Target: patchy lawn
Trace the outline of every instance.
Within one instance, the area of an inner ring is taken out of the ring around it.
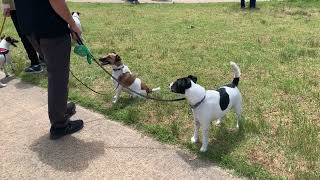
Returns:
[[[236,174],[256,179],[285,178],[294,179],[320,179],[320,65],[320,3],[259,3],[260,11],[241,11],[238,4],[229,3],[223,4],[205,4],[143,5],[70,3],[72,9],[82,13],[81,17],[86,42],[97,58],[111,51],[117,51],[128,66],[146,82],[153,87],[162,86],[162,91],[158,96],[169,98],[177,97],[167,91],[168,84],[177,78],[191,74],[198,76],[200,84],[209,89],[214,89],[223,84],[230,82],[232,78],[232,72],[229,64],[231,60],[238,63],[242,71],[240,86],[244,99],[243,121],[239,131],[235,130],[235,116],[230,112],[221,127],[212,126],[210,133],[210,144],[208,153],[198,155],[202,158],[209,159],[228,169],[234,169]],[[84,81],[97,90],[110,94],[104,98],[87,90],[72,78],[70,84],[70,98],[80,104],[100,112],[115,120],[134,127],[150,135],[163,142],[178,144],[198,154],[200,144],[193,145],[189,142],[193,131],[192,115],[186,102],[164,103],[141,100],[132,100],[124,93],[116,105],[111,104],[113,89],[111,80],[96,65],[88,65],[85,60],[72,54],[72,70]],[[46,75],[27,75],[21,72],[20,78],[46,87]],[[21,71],[24,66],[26,57],[20,45],[18,49],[14,49],[14,59]],[[8,23],[4,33],[16,36],[12,24]]]

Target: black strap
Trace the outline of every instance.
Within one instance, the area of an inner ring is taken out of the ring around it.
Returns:
[[[203,104],[201,103],[205,100],[206,96],[206,95],[202,98],[203,99],[194,105],[190,105],[190,106],[192,109],[196,109],[200,104]]]

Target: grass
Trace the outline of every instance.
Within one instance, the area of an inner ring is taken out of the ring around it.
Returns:
[[[235,116],[230,112],[221,127],[211,126],[209,152],[197,155],[202,158],[211,160],[223,167],[234,170],[235,174],[255,179],[320,179],[320,82],[320,36],[320,2],[302,3],[270,2],[272,3],[259,3],[260,11],[241,11],[237,4],[206,4],[142,5],[136,6],[117,4],[98,4],[70,3],[71,9],[81,12],[86,42],[97,57],[101,56],[111,51],[116,51],[121,55],[125,63],[146,82],[153,87],[162,86],[160,97],[172,98],[176,97],[165,89],[176,78],[191,74],[198,75],[199,83],[208,89],[214,89],[223,84],[230,82],[233,76],[228,61],[236,61],[240,66],[243,74],[239,85],[244,98],[243,122],[239,131],[235,131]],[[124,94],[116,105],[111,104],[113,89],[111,81],[96,65],[88,65],[84,59],[72,54],[72,69],[79,77],[97,90],[110,94],[105,97],[93,94],[71,78],[70,87],[70,99],[84,106],[102,113],[114,120],[131,126],[151,135],[162,142],[178,144],[194,152],[198,153],[201,144],[193,145],[189,141],[193,130],[192,117],[187,102],[167,103],[130,99]],[[21,73],[21,79],[46,87],[45,75],[28,75]],[[21,70],[25,65],[26,57],[20,45],[19,49],[14,49],[14,58]],[[5,33],[15,35],[12,24],[8,24]]]

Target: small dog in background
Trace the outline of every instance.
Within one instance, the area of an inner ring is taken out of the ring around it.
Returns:
[[[237,116],[237,123],[236,127],[239,128],[239,122],[241,117],[242,103],[242,97],[238,88],[238,84],[240,79],[240,69],[234,62],[230,62],[234,74],[234,78],[231,84],[226,85],[221,87],[217,90],[205,90],[205,88],[196,83],[197,81],[197,77],[191,75],[187,77],[181,78],[170,84],[171,91],[175,93],[184,94],[190,105],[192,109],[194,117],[194,134],[190,141],[195,144],[198,140],[198,136],[200,125],[202,128],[202,133],[203,137],[202,144],[200,151],[203,152],[207,151],[208,141],[208,131],[210,127],[212,120],[217,120],[217,124],[221,123],[222,119],[231,108],[234,108]]]
[[[80,20],[80,13],[78,12],[72,12],[71,15],[72,13],[72,17],[75,22],[77,26],[81,31],[82,32],[83,31],[82,26]],[[80,37],[81,39],[83,38],[81,37]]]
[[[103,57],[98,60],[101,62],[101,65],[111,65],[113,70],[112,71],[112,76],[117,79],[120,83],[120,84],[115,80],[113,78],[113,83],[116,89],[116,94],[113,98],[112,103],[116,103],[122,91],[123,87],[123,86],[143,95],[147,95],[153,92],[158,91],[160,90],[159,86],[158,88],[151,89],[144,83],[140,79],[133,75],[128,67],[122,63],[122,61],[121,57],[117,54],[113,52],[114,53],[110,53]],[[125,89],[125,91],[131,95],[133,97],[142,97],[132,92]]]
[[[13,70],[13,66],[11,60],[10,50],[11,46],[17,47],[16,43],[20,42],[19,41],[9,36],[6,37],[4,36],[1,37],[0,48],[0,69],[4,69],[3,70],[7,78],[9,76],[9,72],[8,74],[6,67],[8,65],[10,65]],[[5,87],[6,85],[7,84],[2,84],[0,81],[0,87]]]

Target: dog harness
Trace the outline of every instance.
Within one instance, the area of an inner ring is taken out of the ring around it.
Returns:
[[[206,95],[202,98],[203,99],[194,105],[190,105],[191,109],[195,109],[200,105],[202,104],[206,97]]]

